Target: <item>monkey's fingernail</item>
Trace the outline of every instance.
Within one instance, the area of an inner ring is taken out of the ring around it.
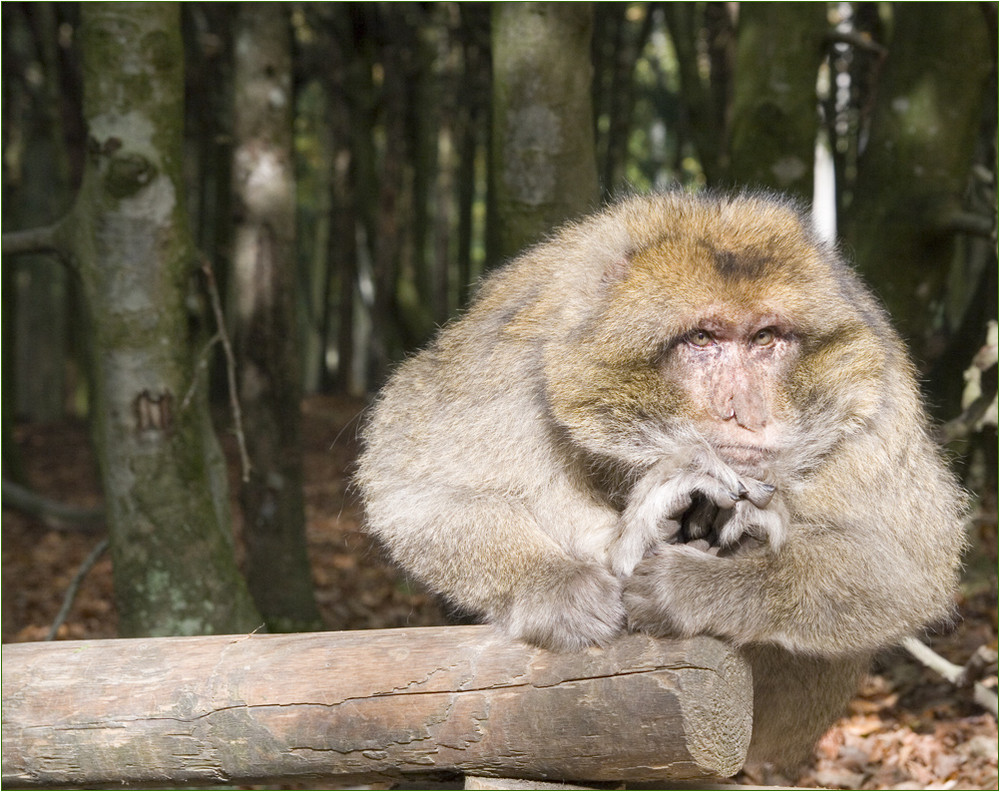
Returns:
[[[734,499],[737,500],[744,498],[748,495],[748,490],[741,480],[738,484],[738,495],[734,496]]]
[[[755,482],[752,489],[746,496],[749,501],[755,506],[762,509],[766,507],[770,502],[774,494],[776,488],[772,485],[761,482]]]

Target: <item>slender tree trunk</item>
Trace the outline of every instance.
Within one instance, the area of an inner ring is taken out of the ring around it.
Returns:
[[[239,385],[251,471],[240,492],[247,557],[247,576],[253,598],[272,630],[286,631],[318,628],[321,624],[314,597],[306,545],[301,450],[301,383],[294,294],[295,192],[292,139],[291,36],[288,6],[278,3],[244,3],[239,8],[235,35],[234,188],[237,215],[233,262],[234,269]]]
[[[83,5],[81,37],[84,74],[84,114],[89,128],[88,155],[82,188],[69,222],[65,224],[91,318],[96,372],[92,414],[110,532],[120,633],[125,636],[244,632],[258,628],[261,622],[234,562],[221,456],[209,421],[205,378],[193,365],[185,300],[196,260],[188,230],[181,179],[183,99],[183,66],[178,3],[91,2]]]
[[[522,2],[493,5],[494,141],[493,157],[501,259],[515,254],[527,245],[539,241],[553,226],[597,206],[598,192],[591,89],[591,37],[593,13],[590,3]]]
[[[334,384],[341,392],[352,392],[352,373],[354,369],[354,328],[358,266],[356,192],[355,185],[357,165],[357,152],[351,143],[357,134],[353,127],[357,122],[352,116],[350,103],[343,99],[346,92],[345,74],[341,74],[339,81],[330,92],[333,159],[333,176],[331,186],[331,228],[329,254],[329,265],[334,272],[339,289],[336,298],[336,322],[337,366]],[[333,303],[334,295],[328,291],[326,298],[329,305]]]
[[[489,54],[489,7],[484,4],[469,3],[460,6],[461,24],[459,30],[462,46],[462,76],[457,90],[459,159],[457,192],[458,214],[456,231],[458,246],[456,271],[457,287],[457,305],[461,308],[467,303],[474,279],[473,261],[477,235],[474,230],[474,208],[477,199],[487,198],[485,180],[482,173],[477,173],[477,161],[481,152],[488,156],[487,135],[491,89]],[[484,241],[482,228],[478,234],[480,246]],[[483,264],[481,255],[478,264]]]
[[[705,4],[670,2],[661,5],[676,55],[682,89],[680,95],[683,111],[679,127],[679,137],[690,141],[696,150],[707,182],[712,186],[723,180],[729,165],[728,147],[732,112],[732,89],[735,54],[735,40],[730,3],[711,2]],[[703,59],[698,47],[698,41],[703,27],[707,36],[708,72],[702,68]]]
[[[11,33],[5,42],[6,57],[26,65],[4,84],[4,120],[18,133],[4,135],[10,172],[6,175],[4,227],[24,229],[50,223],[66,213],[71,201],[70,166],[62,120],[63,103],[59,92],[58,25],[54,3],[40,3],[30,6],[16,4],[4,9],[4,33]],[[6,422],[15,415],[32,421],[55,421],[63,416],[66,393],[67,340],[70,291],[66,270],[47,256],[27,255],[17,259],[5,298],[9,312],[4,314],[4,323],[11,326],[9,356],[4,362],[5,384],[13,398],[4,400]],[[21,72],[38,74],[41,80],[24,79]]]
[[[606,118],[603,135],[599,129],[597,134],[602,196],[605,200],[612,199],[625,183],[625,166],[628,155],[628,140],[631,129],[635,98],[635,81],[633,75],[636,63],[650,35],[653,19],[653,8],[648,4],[641,8],[641,19],[633,20],[635,9],[631,4],[602,3],[595,6],[595,29],[593,51],[598,73],[594,80],[594,113]]]
[[[409,34],[403,20],[396,16],[397,10],[383,8],[380,17],[389,31],[389,38],[380,49],[380,59],[384,69],[382,92],[384,135],[378,186],[372,266],[374,286],[374,295],[371,316],[372,328],[367,380],[369,384],[381,383],[392,359],[401,347],[401,318],[398,313],[396,293],[408,222],[410,202],[408,162],[410,157],[407,132],[407,118],[412,76],[404,46],[399,45]]]

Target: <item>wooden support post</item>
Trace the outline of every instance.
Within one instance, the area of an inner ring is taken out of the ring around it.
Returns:
[[[347,780],[469,774],[557,780],[651,780],[732,775],[743,763],[751,730],[752,694],[749,667],[733,649],[708,637],[674,642],[630,634],[607,648],[558,655],[506,640],[489,626],[451,627],[280,635],[215,636],[11,644],[2,647],[2,781],[4,787],[241,783],[275,780]]]

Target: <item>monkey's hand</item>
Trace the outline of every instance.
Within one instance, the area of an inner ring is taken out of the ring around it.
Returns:
[[[761,629],[755,622],[761,618],[764,609],[755,606],[752,596],[719,596],[732,582],[740,560],[715,557],[687,545],[663,545],[652,555],[644,559],[624,585],[623,601],[628,615],[629,629],[659,636],[688,637],[699,634],[709,634],[741,641],[749,638]]]
[[[685,466],[679,468],[674,458],[657,463],[639,481],[630,495],[619,524],[619,532],[609,549],[609,561],[612,571],[621,577],[628,576],[645,555],[659,543],[679,543],[694,542],[699,549],[714,552],[735,547],[746,535],[775,547],[782,544],[787,517],[784,508],[777,504],[769,509],[775,487],[738,474],[710,452],[701,450],[693,453]]]
[[[723,555],[736,555],[763,548],[777,550],[784,544],[789,517],[787,509],[780,498],[772,496],[775,490],[769,487],[762,500],[751,494],[742,495],[732,508],[719,508],[701,498],[696,498],[695,505],[685,513],[681,521],[681,541],[707,553]],[[747,487],[767,487],[760,482],[744,477],[740,482]]]
[[[534,585],[517,592],[509,606],[493,618],[511,635],[532,644],[556,651],[574,651],[591,645],[608,643],[623,631],[625,626],[625,611],[621,601],[621,581],[600,565],[587,562],[575,562],[573,566],[552,570]]]

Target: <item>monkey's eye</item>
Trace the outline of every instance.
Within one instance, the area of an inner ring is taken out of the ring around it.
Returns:
[[[752,338],[752,343],[757,346],[768,346],[775,340],[776,334],[775,329],[768,327],[760,330],[755,333]]]
[[[712,344],[714,339],[710,333],[704,330],[699,329],[691,332],[687,337],[688,342],[697,347],[706,347]]]

